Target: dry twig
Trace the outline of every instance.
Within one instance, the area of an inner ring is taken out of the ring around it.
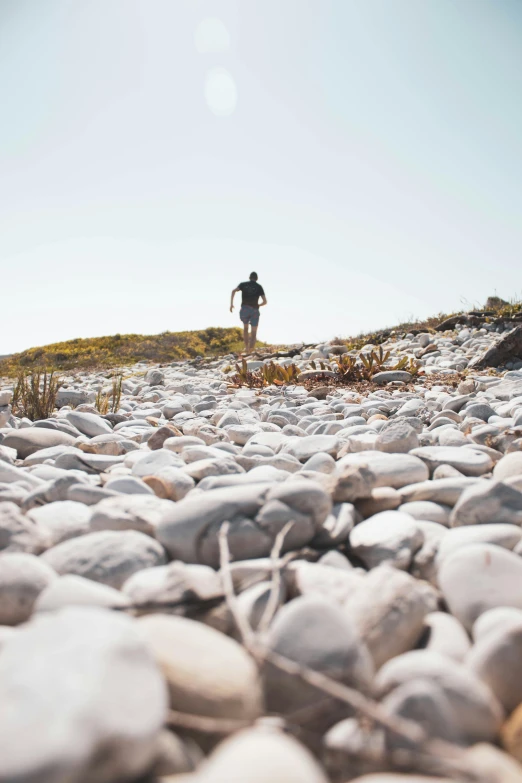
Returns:
[[[196,731],[208,734],[219,734],[224,735],[231,734],[252,725],[251,721],[220,718],[184,713],[169,709],[167,717],[167,724],[175,728],[179,728]]]
[[[228,533],[230,526],[230,522],[224,522],[221,527],[219,533],[220,567],[222,575],[226,602],[239,632],[244,645],[256,658],[255,652],[254,634],[246,618],[239,608],[235,594],[230,566],[230,550],[228,544]]]
[[[270,595],[258,628],[258,633],[261,635],[267,631],[277,610],[279,603],[281,583],[281,570],[283,566],[280,559],[281,553],[286,536],[295,524],[293,521],[289,521],[279,532],[275,539],[271,554],[272,575]]]
[[[384,707],[356,690],[331,678],[327,675],[265,648],[256,637],[246,618],[241,612],[237,604],[230,567],[230,553],[228,542],[229,522],[224,522],[219,533],[220,560],[226,601],[246,648],[259,664],[265,661],[291,676],[297,677],[321,691],[332,698],[347,704],[357,712],[413,747],[404,751],[417,760],[423,760],[457,780],[487,783],[481,776],[470,771],[463,757],[462,749],[443,740],[430,740],[423,728],[413,721],[390,715]]]

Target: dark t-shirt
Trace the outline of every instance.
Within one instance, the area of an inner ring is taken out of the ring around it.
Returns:
[[[247,281],[239,284],[238,287],[242,294],[242,306],[248,306],[258,308],[259,306],[258,301],[260,297],[265,296],[263,287],[255,281]]]

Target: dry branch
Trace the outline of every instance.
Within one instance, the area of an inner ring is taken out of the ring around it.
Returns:
[[[184,713],[169,709],[166,724],[174,728],[198,731],[202,733],[228,735],[252,725],[252,721],[218,718]]]
[[[289,521],[279,532],[276,537],[274,543],[271,553],[272,574],[270,595],[258,628],[259,635],[263,635],[268,629],[277,610],[279,602],[281,583],[281,570],[283,566],[280,559],[281,553],[286,536],[295,524],[293,521]]]
[[[470,771],[462,749],[443,740],[430,740],[423,728],[413,721],[395,716],[389,714],[383,706],[354,689],[331,678],[327,675],[290,659],[264,647],[259,638],[254,633],[247,620],[238,607],[230,567],[230,551],[228,543],[229,522],[224,522],[219,533],[220,562],[226,601],[246,649],[260,665],[266,661],[288,675],[296,677],[318,689],[328,696],[348,705],[357,712],[399,739],[407,743],[412,747],[395,753],[404,758],[408,753],[410,758],[420,761],[424,759],[424,765],[439,769],[454,780],[466,781],[470,783],[489,783],[485,777]]]

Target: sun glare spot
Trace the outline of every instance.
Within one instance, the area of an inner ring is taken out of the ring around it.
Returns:
[[[235,81],[229,72],[223,68],[211,68],[207,74],[205,84],[205,98],[208,108],[217,116],[229,116],[234,112],[237,102],[237,89]]]
[[[200,54],[215,53],[222,53],[228,51],[230,47],[230,35],[225,25],[220,19],[216,18],[207,17],[200,22],[195,33],[195,43],[196,49]]]

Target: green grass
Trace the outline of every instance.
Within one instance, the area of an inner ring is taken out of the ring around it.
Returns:
[[[0,376],[13,376],[25,371],[46,368],[50,370],[64,370],[105,368],[133,364],[140,361],[163,363],[203,356],[214,356],[237,352],[243,350],[242,330],[238,328],[221,328],[217,327],[196,331],[176,332],[167,332],[157,335],[120,335],[92,338],[81,338],[31,349],[12,355],[0,360]]]

